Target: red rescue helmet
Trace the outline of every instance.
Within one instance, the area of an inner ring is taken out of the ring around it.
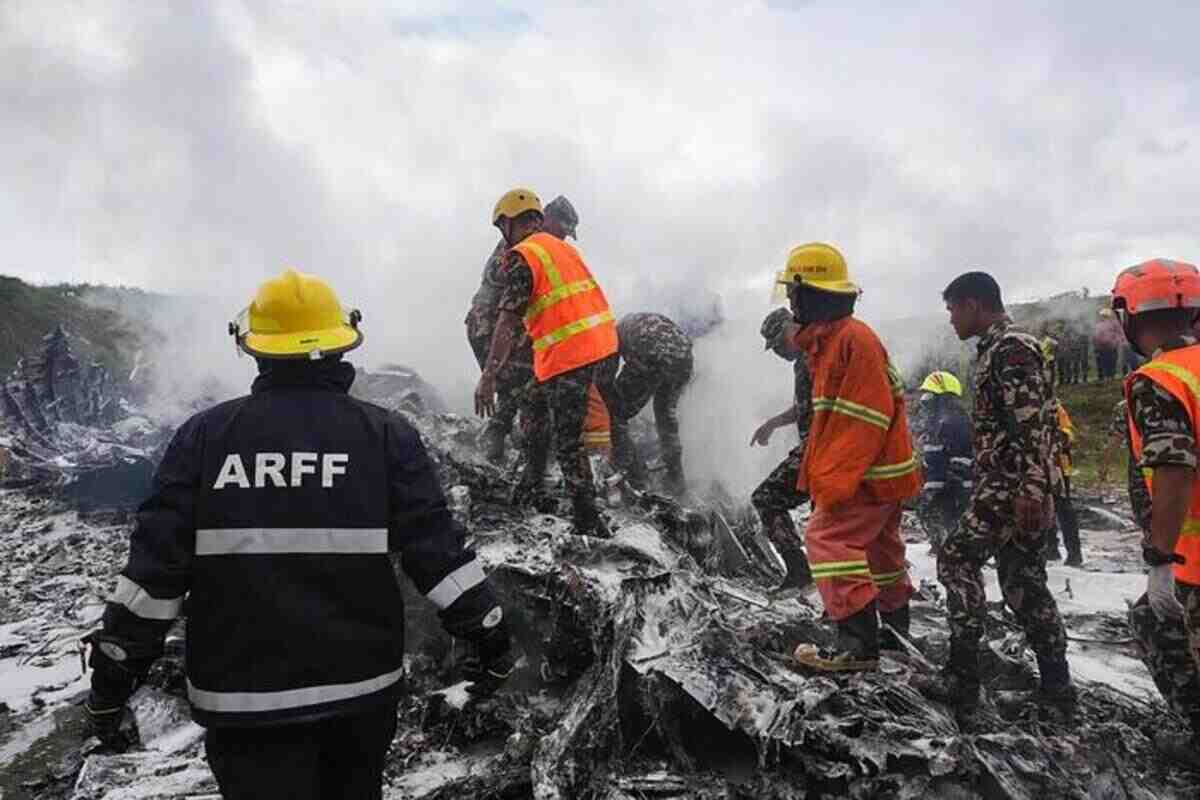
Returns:
[[[1200,309],[1200,272],[1194,264],[1166,259],[1153,259],[1125,269],[1117,277],[1112,293],[1112,307],[1125,323],[1127,317],[1149,311],[1176,308]]]

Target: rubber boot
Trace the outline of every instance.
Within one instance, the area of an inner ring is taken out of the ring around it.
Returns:
[[[837,622],[837,634],[834,646],[829,647],[806,643],[798,644],[793,655],[800,664],[811,669],[823,672],[874,671],[879,667],[879,620],[876,601],[872,601],[863,609],[850,617]]]
[[[1159,731],[1154,738],[1154,746],[1161,756],[1176,764],[1200,772],[1200,716],[1191,718],[1191,732],[1181,732]]]
[[[959,711],[972,711],[979,707],[980,701],[979,657],[977,644],[966,645],[952,640],[949,660],[944,668],[934,675],[924,674],[914,674],[910,680],[910,684],[925,696],[932,700],[944,703]]]
[[[1068,482],[1067,494],[1061,497],[1054,497],[1055,510],[1059,528],[1062,533],[1062,538],[1067,554],[1065,566],[1078,566],[1082,565],[1081,545],[1077,515],[1070,497]]]
[[[783,559],[787,572],[782,583],[776,590],[803,589],[815,584],[804,548],[790,516],[785,512],[768,515],[764,522],[768,537]]]
[[[897,633],[905,639],[911,641],[910,634],[911,617],[910,612],[910,607],[907,603],[896,611],[880,613],[881,623],[885,626],[889,626],[897,632],[894,633],[886,627],[881,627],[879,638],[879,645],[881,650],[901,651],[907,652],[907,650],[897,637]]]
[[[1059,544],[1059,533],[1056,526],[1046,536],[1046,540],[1044,548],[1045,559],[1049,562],[1062,561],[1062,554]]]

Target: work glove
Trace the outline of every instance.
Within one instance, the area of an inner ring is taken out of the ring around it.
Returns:
[[[84,707],[88,722],[88,733],[97,737],[104,746],[119,751],[126,749],[131,742],[121,729],[126,703],[136,687],[140,678],[153,660],[151,652],[137,643],[97,630],[82,639],[80,643],[90,647],[90,658],[87,662],[92,669],[92,687]]]
[[[1170,619],[1181,620],[1184,616],[1184,610],[1175,593],[1175,582],[1172,563],[1149,567],[1147,591],[1148,601],[1156,617],[1161,621],[1166,621]]]
[[[505,623],[503,619],[495,626],[484,630],[480,637],[467,639],[467,654],[461,664],[463,677],[472,683],[467,688],[468,692],[478,697],[485,697],[493,694],[514,670],[516,661],[512,654],[511,640]]]

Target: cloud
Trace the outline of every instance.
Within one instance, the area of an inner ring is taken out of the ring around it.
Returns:
[[[643,308],[638,298],[738,293],[767,283],[794,243],[821,238],[841,245],[866,292],[860,311],[874,321],[941,313],[939,289],[968,267],[994,270],[1014,300],[1086,285],[1103,292],[1118,267],[1155,255],[1200,259],[1194,218],[1200,204],[1196,51],[1191,41],[1200,12],[1185,4],[1043,4],[806,2],[592,3],[344,2],[313,9],[280,2],[57,4],[12,0],[0,6],[0,97],[6,109],[0,159],[7,184],[0,222],[8,246],[0,270],[34,278],[125,283],[207,297],[190,343],[220,371],[231,353],[223,325],[262,279],[290,264],[328,276],[364,314],[368,341],[360,360],[410,362],[464,405],[475,368],[463,336],[462,317],[496,237],[487,220],[495,197],[515,183],[570,197],[581,212],[580,244],[620,311]],[[742,386],[763,374],[749,358],[725,378]],[[758,310],[747,310],[735,323],[757,329]]]

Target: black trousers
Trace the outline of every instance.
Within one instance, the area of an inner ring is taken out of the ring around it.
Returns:
[[[352,716],[335,717],[315,722],[257,728],[209,728],[205,737],[207,758],[225,800],[278,797],[293,800],[323,800],[334,798],[349,800],[380,800],[382,796],[382,776],[385,758],[396,729],[396,706],[387,702],[378,709]]]

